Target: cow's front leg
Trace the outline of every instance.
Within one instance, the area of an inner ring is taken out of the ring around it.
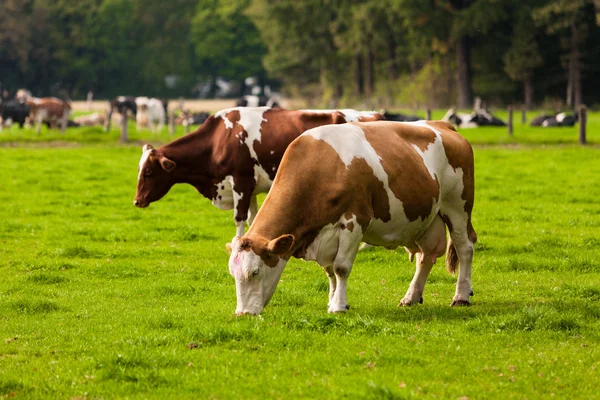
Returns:
[[[335,291],[329,303],[328,313],[332,313],[345,312],[349,308],[346,291],[348,278],[350,274],[362,237],[362,233],[360,227],[355,224],[353,230],[345,229],[340,231],[338,250],[333,265],[333,269],[336,279]]]
[[[249,226],[252,225],[253,221],[256,216],[258,209],[257,200],[257,196],[253,195],[250,200],[248,216],[248,222]]]
[[[234,219],[236,226],[236,236],[242,237],[244,234],[246,221],[248,220],[248,215],[251,201],[252,193],[254,188],[244,190],[234,185],[233,190]]]

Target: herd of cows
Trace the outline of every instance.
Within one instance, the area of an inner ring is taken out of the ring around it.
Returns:
[[[175,184],[188,183],[220,209],[233,210],[237,234],[227,246],[230,253],[229,270],[235,280],[237,301],[236,314],[260,314],[271,299],[286,263],[292,257],[316,261],[324,270],[329,279],[328,312],[345,312],[349,307],[346,292],[348,278],[361,243],[393,249],[403,246],[416,264],[415,275],[400,305],[407,306],[422,302],[426,280],[437,259],[445,253],[447,271],[459,274],[451,306],[470,305],[472,260],[477,236],[471,222],[474,196],[474,168],[472,147],[454,128],[506,124],[480,107],[466,115],[449,110],[442,121],[425,121],[416,116],[350,109],[330,110],[284,110],[265,99],[246,97],[238,100],[238,106],[212,114],[181,111],[178,117],[181,124],[200,125],[196,130],[158,148],[147,144],[142,148],[134,206],[143,208],[164,197]],[[121,96],[111,100],[106,115],[92,114],[70,120],[71,103],[55,98],[35,98],[27,90],[19,90],[13,98],[1,98],[2,123],[35,124],[38,132],[42,123],[65,130],[70,125],[104,125],[108,130],[114,113],[122,119],[134,116],[138,129],[147,126],[154,131],[161,131],[169,114],[167,102],[154,98]],[[533,126],[571,126],[578,121],[576,116],[559,114],[534,118]],[[268,193],[260,211],[256,196]]]
[[[447,252],[446,266],[449,272],[458,271],[458,280],[452,306],[470,305],[472,257],[477,236],[471,223],[474,194],[473,152],[469,144],[449,122],[427,121],[400,122],[386,121],[381,113],[349,110],[288,110],[265,107],[235,107],[222,110],[211,116],[196,130],[159,148],[144,144],[138,170],[138,179],[134,205],[143,208],[165,196],[176,183],[188,183],[220,209],[234,210],[236,236],[227,246],[230,252],[229,271],[235,279],[237,300],[236,314],[259,314],[268,303],[275,290],[283,269],[291,256],[316,261],[325,271],[330,283],[328,312],[345,312],[349,307],[346,294],[347,281],[361,242],[393,249],[404,245],[411,261],[416,259],[417,270],[401,305],[406,306],[422,302],[425,282],[437,258]],[[257,204],[257,194],[267,192],[267,196],[259,211]],[[446,228],[451,235],[446,240]],[[245,232],[246,222],[251,227]]]

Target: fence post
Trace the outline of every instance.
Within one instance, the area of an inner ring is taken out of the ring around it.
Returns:
[[[526,115],[526,106],[523,106],[521,110],[521,122],[524,126],[525,125],[527,120]]]
[[[121,138],[120,138],[122,142],[128,142],[128,128],[127,111],[125,110],[121,115]]]
[[[185,134],[188,134],[190,130],[190,124],[188,123],[189,124],[185,124]]]
[[[585,105],[581,105],[579,111],[579,144],[584,145],[587,143],[586,138],[586,132],[587,114],[587,110]]]
[[[512,105],[509,105],[508,108],[508,134],[511,136],[513,136],[513,109]]]
[[[169,134],[172,135],[174,134],[174,124],[175,118],[174,111],[171,111],[169,115]]]
[[[431,120],[431,110],[432,109],[428,108],[426,110],[426,120]]]

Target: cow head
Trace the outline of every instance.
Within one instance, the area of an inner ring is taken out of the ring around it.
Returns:
[[[176,167],[176,163],[168,158],[159,150],[154,149],[151,145],[145,144],[142,149],[142,155],[138,169],[138,179],[136,195],[134,201],[134,205],[141,208],[146,207],[152,202],[159,200],[165,195],[176,182],[173,171]]]
[[[237,300],[236,315],[250,314],[255,315],[260,314],[271,298],[275,290],[283,270],[289,258],[284,256],[289,253],[294,243],[294,237],[290,235],[283,235],[270,241],[264,238],[254,236],[250,238],[246,236],[241,238],[237,237],[226,247],[230,250],[229,270],[236,282],[236,294]]]

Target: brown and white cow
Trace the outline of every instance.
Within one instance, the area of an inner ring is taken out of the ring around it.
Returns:
[[[47,98],[30,98],[25,102],[30,108],[30,119],[36,126],[36,130],[39,134],[42,123],[46,123],[49,128],[60,124],[62,133],[63,131],[64,134],[71,111],[70,103],[53,97]]]
[[[346,285],[361,241],[391,249],[403,246],[409,251],[411,262],[416,254],[416,272],[401,305],[409,305],[421,302],[426,280],[435,261],[447,250],[447,270],[454,273],[460,260],[456,291],[451,305],[470,305],[472,260],[477,236],[471,223],[474,194],[474,169],[472,149],[469,144],[450,124],[439,121],[397,122],[382,121],[317,127],[306,132],[290,144],[284,155],[275,181],[247,234],[227,245],[230,251],[229,270],[236,280],[237,314],[259,314],[272,296],[284,267],[291,256],[315,261],[325,269],[330,281],[329,312],[343,312],[347,310]],[[446,226],[450,233],[450,241],[446,242]]]
[[[175,183],[187,183],[193,186],[217,207],[225,210],[234,209],[237,236],[243,236],[246,220],[251,224],[257,211],[257,194],[267,192],[270,188],[285,150],[292,141],[308,129],[327,124],[336,124],[360,120],[379,120],[383,117],[375,112],[360,112],[352,110],[336,111],[319,111],[272,109],[265,107],[236,107],[222,110],[211,116],[195,131],[157,149],[149,145],[143,147],[139,168],[137,190],[133,205],[146,208],[150,203],[161,199]]]

